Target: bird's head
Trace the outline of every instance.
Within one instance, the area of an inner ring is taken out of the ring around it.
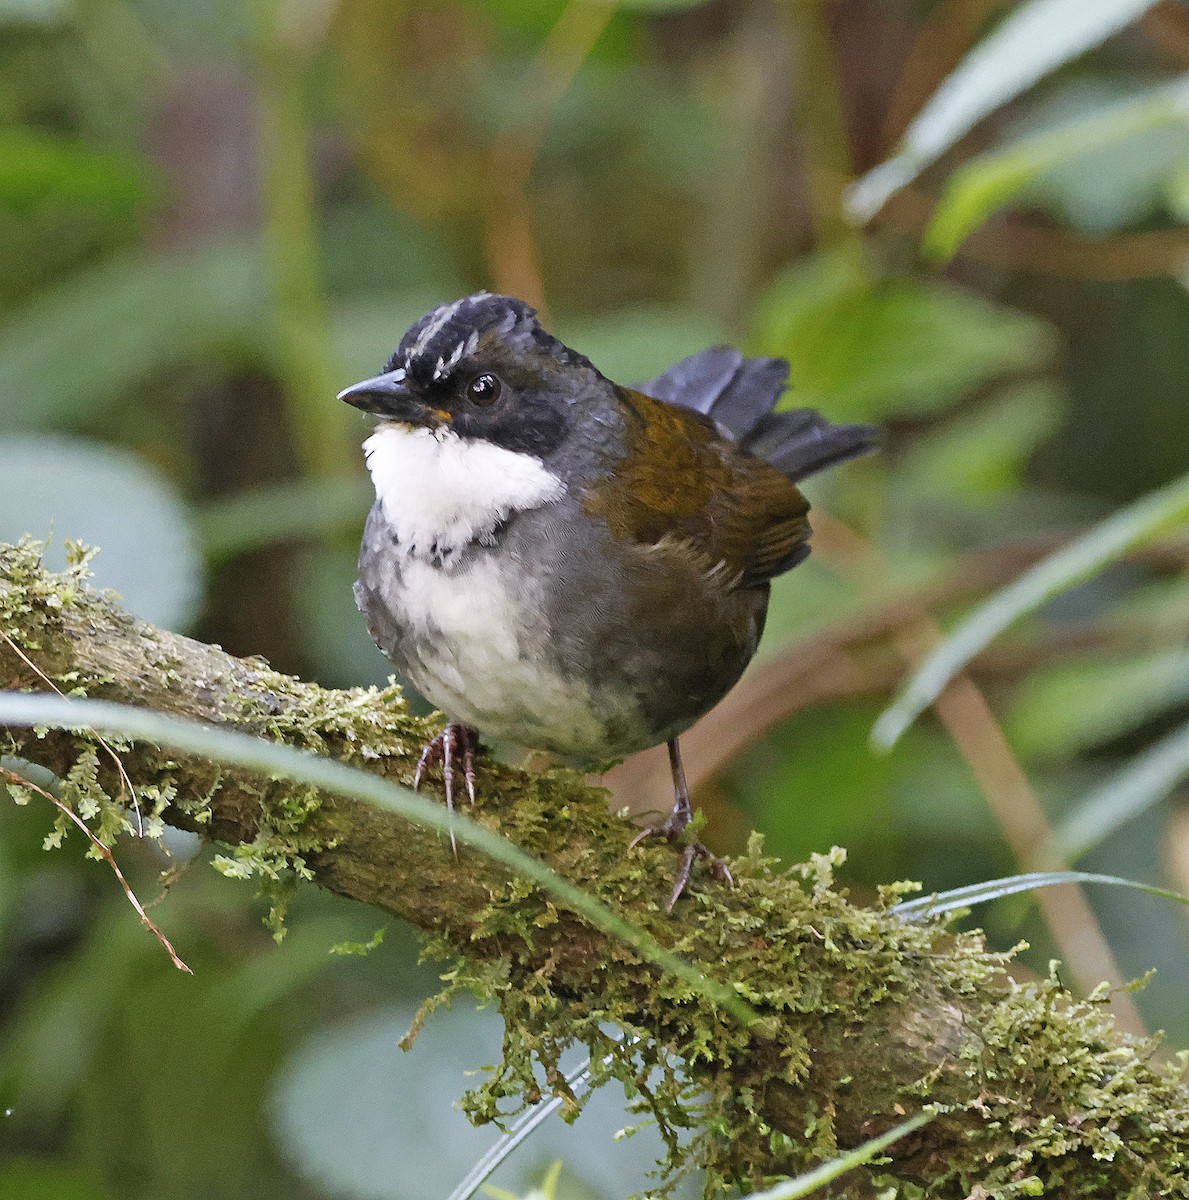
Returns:
[[[532,307],[512,297],[480,293],[432,309],[406,332],[382,374],[344,389],[339,398],[388,422],[417,427],[441,428],[464,438],[483,439],[511,450],[545,457],[558,448],[578,419],[583,402],[612,388],[585,357],[573,351],[542,328]]]

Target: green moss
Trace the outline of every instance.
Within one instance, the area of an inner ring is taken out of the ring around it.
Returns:
[[[1006,976],[1010,955],[989,953],[978,933],[957,932],[939,920],[907,922],[889,910],[912,885],[892,884],[873,907],[856,907],[835,881],[841,850],[781,872],[756,837],[733,867],[734,890],[697,878],[673,917],[662,909],[672,881],[663,848],[628,853],[601,796],[567,772],[529,777],[495,768],[485,773],[500,801],[475,813],[687,958],[727,980],[761,1017],[747,1029],[725,1017],[680,979],[640,964],[623,944],[599,942],[597,957],[577,967],[565,959],[576,919],[534,886],[515,879],[492,884],[487,905],[428,941],[428,953],[451,964],[422,1016],[465,990],[500,1008],[506,1028],[502,1060],[464,1101],[474,1121],[495,1121],[550,1092],[561,1095],[572,1118],[584,1102],[561,1075],[561,1055],[573,1044],[587,1047],[594,1084],[621,1085],[644,1119],[656,1122],[669,1150],[658,1188],[701,1168],[711,1195],[746,1189],[804,1170],[925,1106],[940,1114],[925,1133],[864,1173],[889,1197],[924,1198],[1189,1196],[1189,1102],[1179,1066],[1162,1066],[1155,1043],[1130,1040],[1113,1029],[1102,994],[1077,1003],[1052,979],[1023,985]],[[230,667],[220,658],[215,669],[228,672],[226,718],[252,731],[358,764],[391,758],[405,772],[431,726],[410,716],[396,688],[325,692],[250,661]],[[315,792],[236,776],[236,792],[256,820],[253,839],[219,857],[221,869],[264,887],[273,932],[282,932],[285,903],[315,855],[333,845],[336,827]],[[39,548],[29,543],[5,552],[0,580],[0,625],[29,652],[51,645],[55,622],[74,608],[105,629],[120,619],[85,587],[85,554],[58,576],[42,571]],[[80,735],[65,779],[74,806],[106,840],[128,827],[127,795],[113,797],[102,745]],[[207,794],[174,794],[183,768],[152,758],[153,787],[139,787],[140,818],[151,826],[171,802],[196,826],[212,823],[210,802],[226,785],[218,771],[198,775]],[[933,1053],[935,1065],[915,1080],[896,1068],[895,1046],[914,1038],[913,1071]],[[143,631],[161,644],[161,671],[179,673],[164,635]],[[947,1031],[954,1043],[928,1045],[931,1029]],[[80,681],[64,673],[54,681],[66,691]],[[861,1072],[867,1062],[882,1064],[883,1074]]]
[[[895,1026],[887,1018],[919,1000],[923,980],[941,1001],[960,998],[985,1016],[939,1070],[897,1089],[899,1112],[873,1109],[874,1133],[926,1105],[944,1115],[946,1152],[936,1157],[928,1187],[908,1186],[887,1166],[865,1169],[892,1196],[1013,1198],[1039,1194],[1068,1196],[1189,1195],[1189,1119],[1178,1073],[1157,1064],[1154,1043],[1133,1043],[1114,1030],[1102,995],[1076,1004],[1054,979],[1036,985],[1015,983],[1003,973],[1011,955],[987,952],[978,933],[957,933],[940,921],[906,922],[888,910],[913,885],[894,885],[875,908],[856,908],[833,880],[841,850],[780,874],[754,837],[744,860],[733,864],[737,888],[699,891],[696,911],[678,921],[658,910],[650,928],[698,962],[730,962],[732,982],[765,1017],[761,1037],[710,1012],[686,984],[656,972],[642,991],[639,971],[616,971],[619,949],[594,967],[587,992],[575,996],[567,973],[554,976],[548,963],[506,951],[559,918],[547,899],[510,886],[481,915],[469,951],[446,975],[447,986],[427,1010],[465,990],[500,1008],[506,1027],[502,1060],[464,1099],[464,1109],[475,1123],[499,1120],[550,1092],[563,1096],[571,1118],[584,1102],[564,1084],[560,1056],[574,1044],[586,1046],[596,1086],[613,1081],[660,1131],[668,1149],[657,1189],[664,1194],[692,1170],[705,1172],[707,1195],[720,1195],[798,1173],[839,1152],[836,1106],[841,1095],[864,1094],[865,1082],[834,1073],[834,1063],[850,1062],[839,1043]],[[639,863],[582,883],[614,904],[639,882]],[[784,1084],[800,1120],[794,1129],[771,1127],[771,1090]],[[438,941],[429,952],[450,958],[455,948]]]

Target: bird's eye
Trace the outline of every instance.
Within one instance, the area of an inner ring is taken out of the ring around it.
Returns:
[[[493,405],[501,394],[501,382],[493,375],[486,372],[475,377],[469,384],[467,388],[467,397],[473,404],[484,407]]]

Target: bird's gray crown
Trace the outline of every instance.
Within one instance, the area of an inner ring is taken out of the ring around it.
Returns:
[[[425,388],[448,374],[454,365],[472,354],[489,335],[497,339],[505,351],[520,347],[533,354],[548,353],[566,365],[592,366],[585,357],[571,350],[541,327],[535,309],[523,301],[509,296],[480,292],[437,307],[418,320],[405,334],[387,365],[388,371],[404,368],[412,385]]]

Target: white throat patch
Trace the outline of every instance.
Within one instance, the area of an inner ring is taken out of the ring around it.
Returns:
[[[403,549],[417,557],[441,557],[459,549],[472,541],[489,539],[499,524],[511,514],[540,507],[563,496],[565,484],[535,456],[516,452],[483,440],[464,439],[449,429],[414,428],[396,424],[381,425],[363,444],[367,465],[385,516]]]

